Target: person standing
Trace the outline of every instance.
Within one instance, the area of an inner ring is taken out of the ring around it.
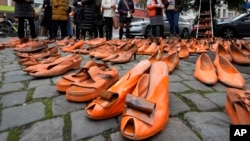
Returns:
[[[90,38],[91,39],[93,38],[94,26],[94,16],[95,10],[96,0],[83,0],[82,2],[83,8],[83,12],[81,17],[80,18],[79,25],[79,29],[81,30],[83,37],[84,41],[85,39],[88,31]]]
[[[101,3],[103,10],[103,16],[105,20],[106,32],[106,40],[108,41],[112,39],[113,26],[113,22],[112,17],[115,16],[116,2],[116,0],[102,0],[102,5]]]
[[[83,17],[83,9],[82,0],[75,0],[73,1],[74,11],[74,21],[73,19],[75,26],[75,30],[76,34],[75,32],[76,36],[75,41],[81,40],[80,39],[80,34],[79,23],[81,19],[79,19]]]
[[[130,30],[130,24],[132,20],[133,16],[132,18],[132,12],[133,14],[135,10],[134,8],[134,4],[133,0],[120,0],[118,4],[119,20],[120,24],[119,33],[119,39],[122,39],[123,35],[123,29],[125,25],[126,27],[126,37],[129,38],[130,38],[130,34],[129,36]]]
[[[161,0],[147,0],[147,7],[149,15],[150,21],[150,25],[152,29],[152,35],[154,38],[156,43],[159,44],[159,39],[157,35],[157,27],[159,27],[159,29],[160,37],[163,38],[164,34],[164,29],[163,14],[163,10],[164,6]]]
[[[66,0],[52,0],[52,14],[53,30],[53,35],[54,37],[58,37],[58,35],[57,35],[59,27],[60,27],[61,33],[61,39],[63,39],[68,36],[67,28],[68,18],[68,8],[69,10],[68,1]]]
[[[44,16],[43,20],[44,26],[47,30],[49,33],[49,38],[50,40],[54,40],[55,38],[53,33],[53,29],[52,16],[52,7],[51,0],[44,0],[43,2]]]
[[[96,38],[100,37],[98,38],[103,38],[104,34],[103,29],[105,23],[103,15],[102,9],[100,4],[96,4],[95,12],[95,16],[94,29],[94,37]]]
[[[33,40],[37,40],[37,35],[35,25],[35,16],[34,12],[35,12],[33,7],[32,6],[33,2],[34,4],[34,0],[13,0],[15,3],[15,10],[14,14],[17,19],[18,17],[18,36],[21,42],[26,42],[28,37],[25,37],[24,29],[24,25],[25,19],[27,19],[29,23],[30,31],[30,35]]]
[[[178,24],[179,20],[179,16],[183,6],[184,0],[167,0],[164,4],[165,6],[165,10],[166,8],[165,13],[167,18],[169,22],[170,30],[170,37],[171,37],[175,36],[179,38],[180,36],[179,26]]]

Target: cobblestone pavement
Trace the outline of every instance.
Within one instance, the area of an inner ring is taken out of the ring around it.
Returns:
[[[76,103],[67,101],[64,94],[58,93],[55,89],[55,84],[62,76],[40,79],[34,78],[22,71],[21,66],[17,63],[15,55],[10,47],[0,51],[0,101],[1,105],[0,124],[0,141],[72,141],[124,141],[128,140],[121,135],[119,131],[119,123],[122,116],[119,116],[105,120],[96,121],[88,119],[84,114],[83,110],[88,103]],[[152,141],[229,141],[229,129],[230,121],[224,109],[226,97],[225,90],[226,86],[218,82],[216,85],[212,86],[205,85],[196,80],[193,75],[195,65],[194,62],[198,55],[192,55],[187,59],[181,60],[179,68],[170,75],[169,84],[170,106],[169,104],[170,114],[169,120],[164,130],[147,140]],[[126,64],[109,65],[116,67],[120,70],[120,76],[122,76],[130,69],[134,66],[141,60],[148,58],[146,55],[137,55],[136,60],[132,60]],[[91,58],[87,55],[83,55],[82,67]],[[248,86],[250,79],[248,74],[242,73]],[[4,41],[7,39],[1,39],[0,41]]]

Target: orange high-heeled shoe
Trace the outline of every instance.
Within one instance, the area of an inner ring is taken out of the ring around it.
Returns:
[[[79,48],[83,48],[82,47],[84,43],[84,41],[83,40],[79,40],[79,41],[75,43],[71,46],[70,47],[66,47],[62,48],[62,51],[67,52],[73,52],[71,51]]]
[[[247,55],[246,55],[242,52],[241,51],[234,43],[229,46],[231,55],[232,57],[233,62],[234,62],[241,65],[246,65],[250,64],[250,60]]]
[[[109,60],[111,63],[126,63],[130,61],[133,55],[135,60],[136,58],[136,53],[137,49],[136,45],[132,45],[134,46],[127,51],[125,51],[122,53],[116,58]]]
[[[120,126],[120,131],[124,137],[133,140],[142,140],[151,137],[159,132],[164,129],[168,121],[169,117],[169,96],[168,91],[169,79],[169,75],[168,68],[165,62],[157,61],[152,64],[149,74],[144,74],[138,81],[137,85],[132,94],[128,94],[126,97],[126,105],[121,119]]]
[[[128,72],[106,91],[102,91],[97,98],[92,101],[85,109],[85,114],[88,118],[100,120],[110,118],[118,115],[122,113],[124,108],[125,100],[127,94],[132,92],[139,79],[142,75],[148,71],[151,65],[151,62],[147,60],[143,60],[140,62],[134,67],[130,70]]]

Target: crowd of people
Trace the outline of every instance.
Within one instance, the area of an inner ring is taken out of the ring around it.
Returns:
[[[44,0],[42,5],[40,5],[37,12],[33,9],[34,0],[14,0],[15,4],[15,17],[18,18],[18,37],[22,40],[26,39],[24,32],[24,20],[27,19],[29,23],[30,27],[30,34],[31,38],[35,40],[37,36],[35,24],[36,13],[40,17],[38,18],[40,33],[41,36],[48,36],[48,38],[52,40],[60,38],[62,39],[67,38],[71,38],[75,33],[75,40],[86,39],[87,36],[92,39],[93,38],[103,38],[105,37],[107,41],[112,39],[113,27],[113,18],[116,14],[117,11],[119,15],[120,28],[119,31],[119,39],[123,39],[123,30],[125,26],[126,32],[126,38],[130,38],[129,34],[130,24],[133,18],[133,14],[135,11],[134,4],[133,0],[119,0],[118,4],[116,0],[102,0],[101,3],[97,3],[96,0],[74,0],[72,7],[68,2],[68,0]],[[171,36],[179,36],[179,30],[178,23],[179,13],[184,0],[147,0],[147,5],[148,15],[150,20],[150,24],[152,28],[152,36],[156,38],[156,30],[158,26],[160,30],[160,37],[163,37],[164,26],[163,25],[163,9],[166,9],[165,13],[169,21],[170,27]],[[60,36],[58,35],[60,32]]]

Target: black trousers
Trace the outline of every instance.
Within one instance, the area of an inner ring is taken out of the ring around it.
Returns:
[[[105,18],[105,22],[106,28],[105,27],[106,33],[106,40],[111,40],[112,36],[113,28],[113,22],[112,17],[103,17]]]
[[[61,37],[62,39],[68,36],[67,29],[67,25],[68,21],[56,20],[54,20],[53,23],[53,35],[56,39],[58,36],[57,34],[58,32],[59,27],[61,31]]]
[[[151,25],[152,31],[152,35],[155,37],[157,37],[157,33],[156,35],[157,31],[157,27],[159,27],[160,38],[161,37],[165,36],[164,35],[164,26],[162,25],[153,25],[152,27]]]
[[[31,38],[37,38],[37,35],[35,27],[35,21],[34,17],[27,18],[19,17],[18,20],[19,24],[18,22],[18,35],[19,39],[21,39],[25,37],[24,29],[28,27],[24,27],[25,18],[26,19],[27,19],[29,23],[30,33]],[[27,34],[26,36],[28,36]]]

